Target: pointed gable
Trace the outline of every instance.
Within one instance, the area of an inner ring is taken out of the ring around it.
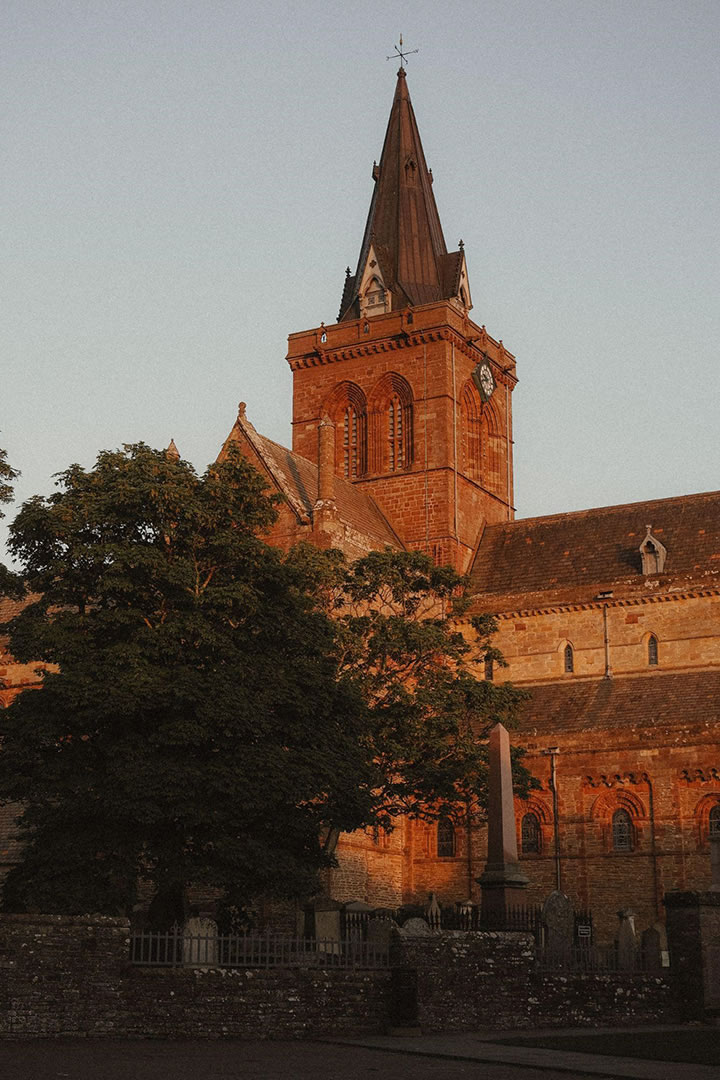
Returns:
[[[432,173],[428,170],[408,89],[405,69],[398,70],[397,84],[380,161],[372,170],[376,185],[371,204],[356,272],[346,278],[339,320],[369,317],[391,310],[460,297],[460,275],[465,263],[462,251],[448,254],[432,189]],[[465,306],[469,307],[469,291],[465,283]]]

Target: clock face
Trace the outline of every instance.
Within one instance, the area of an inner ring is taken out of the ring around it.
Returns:
[[[495,387],[495,381],[489,365],[485,360],[478,364],[473,372],[473,380],[480,393],[482,400],[487,402],[493,394]]]

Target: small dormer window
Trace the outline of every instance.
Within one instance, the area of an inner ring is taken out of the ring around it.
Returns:
[[[647,524],[646,531],[646,535],[640,547],[640,551],[642,563],[642,573],[647,576],[663,573],[664,567],[667,555],[667,550],[657,538],[652,535],[652,526]]]

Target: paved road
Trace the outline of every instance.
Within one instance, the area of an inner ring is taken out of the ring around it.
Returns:
[[[6,1040],[0,1041],[0,1079],[5,1080],[231,1080],[578,1080],[587,1076],[642,1077],[657,1080],[717,1080],[717,1069],[701,1066],[643,1062],[522,1047],[520,1039],[517,1046],[505,1047],[488,1043],[488,1035],[425,1036],[415,1039],[394,1039],[382,1036],[346,1042],[315,1042],[263,1041],[64,1039]]]
[[[420,1056],[415,1053],[394,1052],[357,1046],[304,1042],[254,1042],[230,1040],[221,1041],[46,1039],[1,1041],[0,1046],[0,1077],[4,1080],[385,1080],[570,1080],[583,1074],[515,1066]]]

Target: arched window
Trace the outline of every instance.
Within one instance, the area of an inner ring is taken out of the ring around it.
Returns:
[[[708,819],[708,833],[709,837],[716,837],[720,838],[720,803],[717,803],[710,811]]]
[[[335,427],[335,469],[338,474],[352,480],[365,475],[367,471],[367,402],[364,394],[358,386],[350,382],[342,382],[337,385],[324,403],[322,412],[331,419]]]
[[[647,644],[647,661],[649,666],[658,666],[658,641],[654,634],[649,636]]]
[[[613,815],[612,820],[612,846],[614,851],[633,851],[633,829],[631,816],[627,810],[623,809],[617,809]]]
[[[388,419],[389,465],[390,472],[402,469],[405,465],[404,425],[403,420],[403,405],[396,393],[391,399],[389,404]]]
[[[368,461],[369,472],[376,474],[401,471],[411,467],[413,460],[413,391],[407,380],[397,372],[386,372],[373,387],[368,399],[370,426]]]
[[[564,649],[564,669],[565,673],[574,673],[574,654],[572,645],[568,643]]]
[[[360,462],[361,448],[361,435],[359,419],[357,412],[353,406],[349,405],[345,410],[343,420],[343,473],[346,478],[356,478],[361,472]]]
[[[456,844],[455,829],[453,824],[448,818],[442,818],[438,821],[437,828],[437,853],[438,857],[454,857],[456,853]]]
[[[523,817],[521,823],[521,849],[523,854],[539,854],[541,850],[541,834],[540,823],[535,813],[526,813]]]
[[[484,674],[485,680],[489,681],[493,681],[494,677],[494,663],[492,658],[486,657],[484,661]]]

